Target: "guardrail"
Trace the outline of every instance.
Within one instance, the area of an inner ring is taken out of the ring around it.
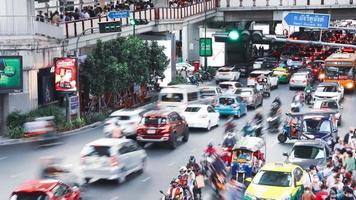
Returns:
[[[253,7],[267,7],[272,6],[270,7],[285,6],[318,6],[318,7],[334,5],[344,6],[349,5],[356,5],[356,0],[221,0],[221,6],[222,8],[229,7],[244,7],[248,8]]]
[[[131,18],[147,20],[149,22],[153,21],[157,22],[161,20],[167,21],[168,20],[181,20],[185,18],[193,16],[197,14],[205,13],[205,2],[199,2],[201,3],[196,3],[185,7],[169,8],[162,7],[149,9],[150,10],[135,11],[130,13],[130,17],[126,18],[116,19],[121,22],[122,26],[129,26],[129,19]],[[66,22],[60,25],[63,29],[66,38],[76,37],[89,28],[94,28],[98,27],[98,22],[105,22],[110,20],[107,16],[102,16],[104,17],[99,17],[93,18],[74,21]],[[218,2],[217,0],[210,0],[206,2],[206,11],[212,10],[217,8]],[[95,33],[92,29],[89,33]]]

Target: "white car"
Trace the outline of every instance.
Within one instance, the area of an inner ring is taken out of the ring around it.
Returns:
[[[263,64],[265,60],[264,58],[257,58],[254,63],[253,65],[253,69],[261,69]]]
[[[312,80],[312,79],[311,75],[307,72],[297,72],[292,75],[289,81],[289,87],[290,89],[297,88],[302,88],[306,87],[306,86],[311,84]]]
[[[134,172],[144,171],[145,164],[147,157],[146,151],[139,146],[134,140],[121,138],[122,139],[114,138],[102,138],[94,141],[84,146],[80,154],[81,158],[81,169],[84,179],[86,183],[93,179],[97,180],[98,179],[116,180],[120,183],[123,183],[128,175]]]
[[[262,76],[266,77],[267,79],[267,81],[271,88],[278,88],[278,76],[274,76],[273,73],[273,71],[269,70],[253,70],[249,75],[247,79],[247,86],[251,86],[254,87],[256,82],[256,79]]]
[[[321,83],[317,86],[315,91],[314,94],[314,101],[320,100],[323,99],[334,99],[338,101],[339,103],[344,97],[344,87],[337,82],[325,82]]]
[[[138,124],[141,120],[141,116],[144,111],[143,109],[137,109],[133,110],[129,109],[124,109],[113,112],[106,121],[104,125],[103,131],[106,136],[111,136],[113,129],[119,126],[123,135],[124,135],[129,138],[135,138],[136,136],[136,131]]]
[[[341,111],[343,108],[336,99],[325,99],[323,100],[319,100],[315,102],[313,108],[317,110],[323,110],[330,111],[335,113],[334,115],[338,125],[341,125],[342,116]]]
[[[182,62],[180,63],[176,63],[176,71],[178,71],[178,72],[186,70],[188,72],[194,72],[194,66],[193,66],[186,62]]]
[[[216,73],[215,78],[217,84],[221,81],[237,81],[240,77],[240,71],[235,67],[222,67],[218,69]]]
[[[217,126],[219,121],[219,113],[215,111],[215,109],[211,106],[209,105],[193,104],[188,106],[187,106],[182,115],[186,119],[189,128],[204,128],[209,131],[212,127]]]
[[[207,103],[211,105],[214,105],[216,103],[217,99],[217,98],[222,92],[220,88],[216,86],[201,86],[203,87],[199,87],[200,91],[200,95],[202,100],[202,102]]]
[[[236,89],[242,87],[242,84],[236,81],[227,81],[219,83],[219,88],[220,88],[222,93],[235,93]]]

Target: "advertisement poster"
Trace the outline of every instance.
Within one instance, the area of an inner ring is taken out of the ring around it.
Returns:
[[[75,58],[56,58],[54,59],[55,69],[55,90],[61,92],[76,92],[77,90],[77,59]]]
[[[22,90],[23,85],[22,68],[22,56],[0,56],[0,93],[6,93],[21,92]]]

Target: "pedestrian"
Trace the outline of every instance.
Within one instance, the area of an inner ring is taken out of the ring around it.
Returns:
[[[342,140],[339,136],[338,138],[338,144],[337,142],[334,146],[334,151],[337,149],[342,150],[344,148],[344,144],[343,139]]]
[[[42,11],[40,11],[42,10],[38,11],[38,15],[36,17],[36,21],[44,22],[45,20],[44,16],[42,15]]]
[[[317,194],[316,192],[315,200],[325,200],[328,196],[329,194],[327,189],[329,188],[324,184],[321,185],[321,189]]]
[[[351,144],[352,138],[353,136],[356,137],[355,134],[355,129],[354,127],[350,127],[349,130],[350,131],[346,134],[345,134],[344,138],[343,142],[344,140],[344,144]]]
[[[352,173],[355,169],[356,171],[356,160],[354,156],[353,155],[352,151],[347,151],[346,154],[347,155],[344,162],[343,166],[345,167],[346,171]]]
[[[304,187],[304,192],[302,196],[302,200],[315,200],[316,197],[315,196],[312,192],[310,187],[309,186],[305,186],[307,187]]]
[[[60,16],[59,15],[58,11],[55,11],[51,17],[51,23],[58,26],[61,20]]]

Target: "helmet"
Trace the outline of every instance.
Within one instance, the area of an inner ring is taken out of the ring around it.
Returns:
[[[208,145],[209,148],[212,148],[213,146],[212,142],[211,141]]]
[[[180,174],[185,173],[187,170],[188,169],[184,166],[180,167],[180,171],[179,169]]]
[[[192,155],[191,155],[189,159],[190,164],[191,163],[195,163],[196,161],[195,157]]]
[[[170,184],[172,185],[170,186],[177,186],[178,184],[177,180],[178,179],[174,178],[172,179]]]

